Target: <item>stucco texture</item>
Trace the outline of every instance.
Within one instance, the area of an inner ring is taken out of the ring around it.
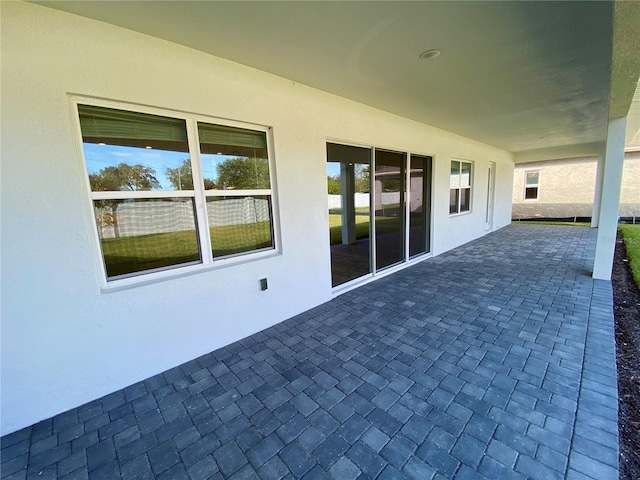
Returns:
[[[326,141],[331,140],[434,156],[432,252],[436,255],[485,234],[488,162],[496,162],[494,229],[510,224],[511,153],[219,58],[141,34],[25,2],[2,3],[2,368],[2,435],[131,384],[264,329],[332,298],[326,180]],[[185,271],[161,279],[116,290],[105,288],[75,115],[70,99],[72,95],[118,102],[125,108],[142,105],[265,126],[273,131],[277,252],[270,257]],[[448,212],[450,160],[455,157],[473,161],[475,171],[471,213],[451,218]],[[268,291],[260,291],[260,278],[268,278]]]

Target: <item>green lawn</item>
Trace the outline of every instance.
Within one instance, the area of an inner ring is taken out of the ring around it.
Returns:
[[[340,214],[329,214],[330,240],[331,245],[342,243],[342,220]],[[369,217],[364,215],[356,215],[356,239],[369,238]]]
[[[200,261],[197,235],[195,231],[180,231],[175,232],[102,239],[101,244],[108,277],[111,277],[153,269]],[[269,247],[272,245],[270,222],[258,222],[260,223],[213,227],[210,230],[213,258]]]
[[[620,224],[618,227],[624,241],[627,253],[627,257],[629,260],[634,279],[640,289],[640,225],[628,225]]]
[[[355,210],[356,213],[360,213],[367,214],[368,216],[369,211],[369,207],[364,206],[366,207],[356,207]],[[329,213],[332,214],[338,214],[338,216],[341,212],[341,208],[340,207],[336,208],[329,209]]]
[[[401,228],[401,217],[376,217],[376,233],[379,234],[398,232]],[[330,235],[331,245],[342,243],[342,238],[341,227],[342,229],[341,215],[337,214],[329,214]],[[356,215],[356,239],[359,240],[365,238],[369,238],[369,215]]]

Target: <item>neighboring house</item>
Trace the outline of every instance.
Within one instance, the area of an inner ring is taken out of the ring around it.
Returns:
[[[260,331],[325,302],[342,292],[461,245],[510,224],[514,161],[554,154],[555,150],[601,152],[607,144],[607,173],[599,200],[604,212],[616,210],[616,173],[624,147],[624,123],[638,78],[637,12],[631,2],[550,2],[0,2],[2,29],[2,278],[2,435],[97,398]],[[327,189],[328,166],[339,171],[342,193],[340,213],[329,213]],[[609,278],[613,253],[607,242],[597,241],[594,277]],[[354,165],[369,173],[370,202],[358,207]],[[359,267],[344,272],[334,254],[354,251]],[[339,228],[341,252],[329,243],[332,219]],[[601,224],[601,232],[615,232],[615,225]]]
[[[597,172],[597,158],[592,157],[521,163],[515,165],[512,204],[512,216],[513,220],[537,218],[554,218],[591,217],[593,212],[594,190]],[[628,151],[625,155],[620,196],[619,216],[626,221],[640,224],[640,151]]]

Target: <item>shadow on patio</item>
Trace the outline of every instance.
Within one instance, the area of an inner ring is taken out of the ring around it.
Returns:
[[[617,400],[611,283],[590,278],[596,231],[588,228],[515,225],[357,289],[262,332],[115,393],[2,438],[2,478],[112,479],[117,478],[199,479],[214,478],[405,478],[552,479],[572,478],[617,479]]]

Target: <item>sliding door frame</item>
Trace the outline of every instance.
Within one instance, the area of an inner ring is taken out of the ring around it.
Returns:
[[[379,147],[336,140],[327,139],[325,144],[332,144],[362,148],[366,148],[371,152],[369,180],[369,250],[370,272],[362,276],[333,287],[334,293],[340,294],[374,279],[402,269],[432,256],[433,218],[432,210],[433,194],[433,171],[434,155],[414,153],[406,150]],[[376,233],[377,225],[375,213],[375,176],[378,151],[401,154],[404,158],[403,165],[404,171],[403,190],[400,194],[404,219],[403,220],[404,249],[401,261],[382,268],[378,271],[377,246],[377,237]],[[411,172],[411,157],[423,157],[426,161],[423,177],[423,189],[422,208],[424,209],[425,251],[411,255],[410,250],[410,234],[411,220],[410,216]]]

